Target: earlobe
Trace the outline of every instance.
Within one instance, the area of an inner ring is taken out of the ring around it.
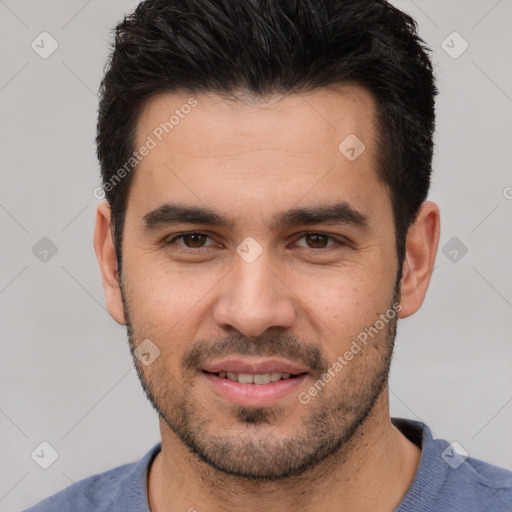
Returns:
[[[96,221],[94,237],[94,247],[100,268],[107,307],[109,312],[116,322],[122,325],[126,325],[118,272],[117,269],[117,261],[111,226],[111,210],[107,202],[98,205],[96,215]]]
[[[406,241],[406,257],[404,263],[401,284],[401,302],[402,308],[399,315],[400,318],[405,318],[415,313],[421,306],[425,298],[435,261],[440,235],[440,215],[438,206],[434,202],[426,201],[422,205],[415,223],[409,229]]]

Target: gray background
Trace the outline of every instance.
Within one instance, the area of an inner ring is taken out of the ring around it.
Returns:
[[[137,459],[159,440],[157,416],[143,395],[129,354],[125,331],[107,313],[92,241],[99,173],[94,144],[98,88],[108,48],[109,31],[137,1],[66,0],[58,1],[0,0],[0,61],[1,155],[0,220],[2,240],[0,279],[1,370],[0,375],[0,512],[17,511],[85,477]],[[422,36],[433,49],[440,92],[433,183],[430,199],[438,202],[442,213],[441,242],[431,286],[424,305],[416,315],[400,322],[391,380],[391,415],[424,420],[438,436],[461,444],[470,455],[512,469],[512,273],[511,198],[512,70],[510,65],[512,1],[404,1],[395,3],[417,19]],[[58,459],[45,471],[30,456],[43,440],[49,442],[59,454]],[[30,46],[44,30],[50,33],[60,46],[48,59],[42,59]],[[58,248],[42,262],[31,249],[45,236]],[[462,42],[453,32],[458,31],[470,47],[456,59],[449,56],[441,46],[445,39],[452,54],[461,52]]]

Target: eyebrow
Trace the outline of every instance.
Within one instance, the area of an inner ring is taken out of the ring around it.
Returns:
[[[293,209],[276,213],[272,216],[268,224],[269,230],[276,230],[280,228],[301,225],[330,224],[352,225],[352,226],[365,229],[369,227],[369,217],[363,213],[357,210],[345,201],[332,204],[323,204],[307,207]],[[143,231],[153,231],[163,227],[181,223],[224,227],[230,230],[234,229],[236,223],[233,217],[224,216],[207,207],[200,207],[180,204],[166,203],[143,216]]]

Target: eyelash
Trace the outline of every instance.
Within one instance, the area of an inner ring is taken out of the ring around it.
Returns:
[[[340,247],[349,245],[348,244],[328,234],[315,231],[303,232],[297,240],[299,240],[309,235],[318,235],[326,237],[336,243],[322,248],[300,247],[303,249],[319,252],[318,251],[331,249],[336,246]],[[176,240],[181,239],[185,236],[190,235],[200,235],[211,239],[211,236],[202,232],[192,231],[190,232],[186,232],[176,235],[163,243],[167,246],[172,245]],[[206,251],[208,251],[210,246],[195,248],[188,247],[185,245],[181,245],[182,248],[178,249],[179,252],[194,253],[200,253]]]

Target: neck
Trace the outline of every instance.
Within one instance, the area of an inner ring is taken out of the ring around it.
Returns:
[[[412,482],[420,460],[420,449],[399,432],[391,423],[388,406],[388,388],[385,387],[370,414],[347,443],[316,466],[298,475],[275,481],[252,480],[224,474],[200,460],[188,450],[164,421],[160,419],[160,428],[162,436],[162,449],[153,462],[148,475],[148,495],[151,512],[172,512],[180,510],[221,512],[236,510],[243,510],[248,512],[297,510],[297,505],[303,512],[311,512],[323,509],[353,512],[362,510],[393,511],[399,504]]]

